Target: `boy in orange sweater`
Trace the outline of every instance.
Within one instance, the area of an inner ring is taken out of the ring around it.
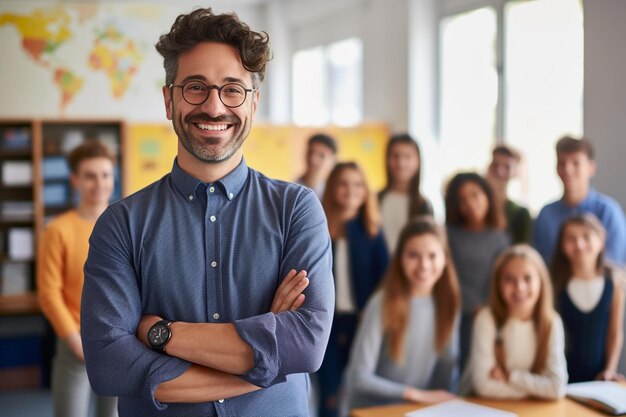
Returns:
[[[78,206],[62,214],[49,223],[45,231],[38,255],[37,282],[39,301],[42,309],[57,335],[57,346],[52,368],[52,387],[55,417],[83,417],[88,415],[90,398],[94,394],[91,389],[85,368],[83,349],[80,334],[80,306],[84,278],[83,266],[87,258],[90,236],[96,221],[107,207],[114,189],[114,171],[115,155],[101,142],[86,142],[73,150],[68,157],[71,185],[80,195]],[[113,397],[96,397],[97,417],[111,417],[117,415],[117,399]]]

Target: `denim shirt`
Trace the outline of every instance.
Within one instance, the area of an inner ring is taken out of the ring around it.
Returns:
[[[592,213],[599,219],[606,231],[605,254],[605,259],[620,266],[626,266],[626,219],[622,208],[616,200],[595,190],[591,187],[586,198],[576,206],[567,206],[562,198],[543,207],[534,223],[533,236],[533,245],[542,256],[547,265],[551,266],[556,248],[559,232],[564,221],[572,216],[587,213]]]
[[[311,190],[298,185],[271,179],[248,167],[243,159],[239,166],[219,181],[205,184],[184,172],[175,161],[172,172],[150,186],[110,206],[99,219],[90,240],[81,308],[81,330],[89,379],[95,391],[102,395],[119,396],[119,416],[307,416],[308,372],[316,371],[322,361],[330,330],[334,306],[331,247],[326,220],[319,200]],[[233,322],[240,337],[253,348],[255,366],[242,378],[265,389],[221,401],[193,404],[161,403],[153,398],[157,385],[183,374],[191,363],[150,350],[134,336],[141,316],[153,313],[169,320],[204,323]],[[304,305],[299,310],[274,314],[269,312],[276,288],[291,268],[308,271],[309,282]]]

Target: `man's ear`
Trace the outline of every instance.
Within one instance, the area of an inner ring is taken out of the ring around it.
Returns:
[[[254,122],[255,118],[255,117],[258,105],[258,102],[260,98],[260,89],[259,91],[258,89],[253,92],[252,103],[252,115],[251,117]]]
[[[171,95],[172,89],[167,87],[168,86],[163,86],[162,88],[162,92],[163,94],[166,113],[166,116],[168,120],[172,120],[173,115],[172,108],[172,97]]]

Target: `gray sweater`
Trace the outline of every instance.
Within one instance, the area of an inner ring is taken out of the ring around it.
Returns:
[[[373,295],[366,307],[353,344],[346,373],[346,406],[343,411],[354,408],[372,406],[403,401],[402,397],[404,389],[408,386],[420,389],[443,389],[455,392],[458,379],[457,361],[458,357],[458,319],[447,346],[440,357],[435,350],[435,318],[434,301],[431,296],[412,298],[410,306],[410,316],[404,346],[405,357],[402,364],[396,363],[389,354],[387,340],[383,335],[382,318],[382,291]]]
[[[510,245],[510,239],[506,232],[502,230],[489,229],[478,232],[469,231],[455,226],[448,226],[447,230],[449,245],[457,272],[461,289],[462,301],[462,312],[472,314],[478,306],[485,304],[488,296],[491,272],[492,267],[497,256]]]

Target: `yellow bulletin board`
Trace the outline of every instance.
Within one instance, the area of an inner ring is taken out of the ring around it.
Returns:
[[[383,187],[385,179],[384,164],[384,153],[389,134],[388,126],[381,124],[367,124],[349,128],[339,127],[307,128],[285,125],[256,124],[244,144],[244,156],[248,165],[261,172],[269,177],[291,181],[301,176],[304,170],[306,144],[309,137],[316,133],[327,133],[337,139],[339,148],[339,160],[344,161],[352,160],[358,162],[366,172],[368,182],[374,191]],[[151,124],[130,124],[126,154],[128,178],[127,190],[132,193],[159,179],[170,171],[177,149],[177,139],[171,125]]]

